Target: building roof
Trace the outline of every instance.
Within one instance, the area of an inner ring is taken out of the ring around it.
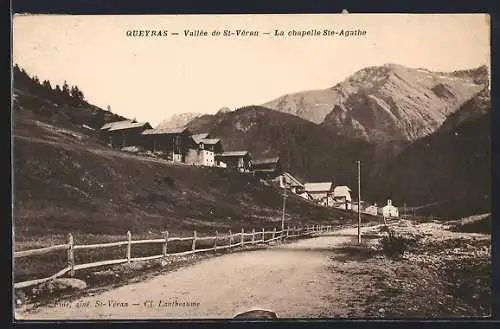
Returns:
[[[148,129],[142,132],[142,134],[147,135],[153,135],[172,134],[181,134],[187,131],[187,128],[183,127],[178,127],[174,128],[162,128]]]
[[[333,192],[334,196],[340,196],[349,195],[349,194],[351,191],[351,189],[347,186],[336,186]]]
[[[128,123],[132,122],[129,120],[124,120],[122,121],[110,122],[105,124],[99,129],[104,130],[111,128],[115,125],[116,125]]]
[[[192,135],[192,139],[193,139],[195,143],[199,144],[203,139],[207,139],[209,135],[209,133],[202,133],[198,134]]]
[[[305,191],[310,192],[326,192],[331,191],[333,184],[332,182],[315,182],[313,183],[305,183],[304,185]]]
[[[254,169],[255,172],[262,173],[274,173],[277,171],[274,169],[270,169],[265,168],[261,169]]]
[[[296,178],[289,173],[288,172],[284,172],[283,174],[286,184],[290,186],[303,186],[305,185]]]
[[[101,130],[113,131],[127,129],[136,128],[146,126],[146,125],[150,127],[149,123],[145,122],[133,122],[130,120],[125,120],[123,121],[119,121],[108,123],[102,126]]]
[[[275,164],[279,162],[280,158],[278,157],[274,157],[272,158],[260,159],[256,160],[252,160],[252,165],[260,165],[271,164]]]
[[[214,145],[220,142],[222,140],[215,138],[209,138],[211,139],[206,138],[204,139],[203,139],[199,142],[197,143],[202,143],[208,145]]]
[[[247,151],[232,151],[228,152],[225,152],[217,154],[214,156],[223,157],[239,157],[247,155],[249,155],[249,152]]]

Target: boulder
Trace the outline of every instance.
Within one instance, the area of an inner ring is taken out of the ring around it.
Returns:
[[[82,290],[87,288],[87,284],[83,280],[72,278],[58,278],[45,283],[40,286],[39,291],[48,291],[49,293],[53,293],[58,291],[77,290]]]

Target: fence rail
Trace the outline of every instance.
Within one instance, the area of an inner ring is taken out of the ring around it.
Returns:
[[[66,250],[68,266],[54,274],[45,278],[14,283],[14,288],[16,289],[28,287],[46,282],[69,273],[73,277],[76,271],[91,268],[105,266],[141,261],[157,259],[174,256],[182,256],[204,252],[214,251],[234,248],[249,245],[267,243],[278,240],[283,240],[294,237],[307,237],[314,234],[330,231],[333,227],[330,225],[310,225],[300,228],[295,227],[277,231],[275,227],[272,231],[258,230],[254,229],[250,232],[245,233],[243,229],[239,233],[220,234],[216,231],[214,236],[208,236],[202,237],[198,236],[196,230],[191,237],[169,237],[168,231],[162,232],[164,237],[157,239],[152,239],[132,240],[132,235],[130,231],[127,232],[126,241],[111,242],[105,243],[81,245],[75,245],[72,233],[68,234],[68,243],[37,249],[18,251],[14,253],[14,259],[32,256],[36,256],[51,253],[55,251]],[[74,256],[75,250],[97,249],[117,246],[126,246],[125,258],[120,259],[106,260],[82,264],[75,264]],[[140,257],[131,258],[131,253],[132,245],[137,245],[140,244],[162,244],[162,254]],[[192,241],[191,249],[187,251],[174,253],[168,253],[168,243],[176,241]],[[196,241],[214,240],[214,245],[210,248],[196,249]],[[218,245],[219,240],[226,240],[229,239],[229,243],[225,245]],[[245,237],[251,237],[251,241],[245,241]],[[266,235],[273,235],[266,240]]]

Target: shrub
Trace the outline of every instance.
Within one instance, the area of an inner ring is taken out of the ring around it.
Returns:
[[[398,258],[402,256],[407,249],[407,245],[406,240],[404,237],[396,235],[394,231],[388,229],[388,234],[381,239],[382,249],[385,255],[391,258]]]

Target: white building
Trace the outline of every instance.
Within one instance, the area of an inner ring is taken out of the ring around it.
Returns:
[[[358,204],[357,200],[352,200],[351,203],[351,210],[355,212],[358,212]],[[364,212],[365,204],[364,200],[363,202],[362,200],[360,203],[360,211],[363,212]]]
[[[347,186],[336,186],[333,191],[333,195],[334,207],[342,209],[351,210],[352,207],[351,202],[352,201],[350,191],[351,193],[351,189]]]
[[[209,134],[205,133],[191,136],[192,141],[195,148],[190,148],[187,153],[184,161],[188,164],[196,165],[205,166],[211,167],[216,166],[215,154],[222,151],[222,147],[221,140],[216,138],[209,138]]]
[[[386,218],[392,218],[399,217],[399,212],[398,208],[392,205],[392,201],[390,200],[388,200],[386,205],[384,207],[380,208],[380,214]]]
[[[363,213],[369,214],[375,216],[378,214],[378,208],[376,203],[374,204],[369,206],[365,208],[364,207]]]
[[[332,194],[333,196],[333,182],[312,182],[304,184],[304,191],[316,202],[321,205],[328,207],[332,207],[333,205]]]

